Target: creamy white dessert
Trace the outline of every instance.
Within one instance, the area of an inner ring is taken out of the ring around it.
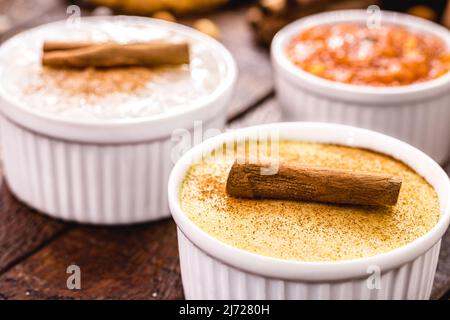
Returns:
[[[47,25],[19,34],[4,44],[0,50],[0,90],[17,104],[63,118],[100,121],[104,122],[122,119],[133,119],[152,116],[166,112],[189,108],[208,98],[219,87],[220,81],[226,75],[225,65],[210,43],[196,39],[186,34],[173,30],[165,24],[155,24],[150,20],[128,17],[115,17],[117,18],[84,19],[78,24],[67,24],[63,22]],[[41,66],[42,45],[45,40],[70,41],[115,42],[119,43],[142,42],[154,40],[177,41],[188,41],[190,46],[190,64],[155,68],[135,67],[119,67],[104,69],[88,68],[78,69],[45,67]]]

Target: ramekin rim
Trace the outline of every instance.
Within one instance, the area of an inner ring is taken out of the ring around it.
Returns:
[[[234,247],[213,237],[196,225],[181,209],[179,195],[181,185],[187,170],[192,164],[191,159],[195,158],[206,150],[211,150],[225,141],[234,134],[241,134],[259,129],[268,130],[272,128],[288,127],[294,130],[300,126],[304,128],[327,128],[365,134],[376,139],[383,139],[387,142],[399,144],[419,156],[441,176],[445,179],[446,192],[450,192],[450,180],[447,175],[437,163],[427,155],[418,149],[398,139],[371,130],[338,124],[314,122],[286,122],[261,125],[238,129],[232,132],[228,132],[206,140],[190,150],[180,158],[173,168],[169,178],[168,191],[168,198],[171,214],[181,232],[191,241],[209,255],[218,259],[226,264],[252,273],[275,278],[312,281],[333,280],[338,280],[368,276],[367,267],[375,265],[380,267],[383,272],[399,266],[415,259],[431,248],[435,244],[440,241],[450,222],[450,197],[446,203],[446,208],[442,208],[440,218],[436,225],[422,236],[407,244],[387,252],[368,257],[355,259],[325,262],[308,262],[282,259],[265,256]],[[343,145],[350,145],[343,143],[336,143]],[[381,153],[384,151],[374,150]]]
[[[295,79],[297,84],[306,81],[319,88],[325,88],[334,90],[349,94],[380,96],[384,97],[416,94],[443,87],[450,86],[450,71],[443,75],[437,78],[418,83],[401,86],[390,87],[348,84],[322,78],[305,71],[294,65],[284,52],[286,43],[297,33],[302,29],[302,25],[321,25],[330,23],[330,21],[325,22],[326,18],[341,16],[338,20],[339,22],[364,21],[367,13],[366,10],[356,9],[350,10],[340,10],[320,13],[301,18],[283,27],[274,37],[271,44],[271,55],[273,63],[293,79]],[[450,31],[439,25],[430,21],[417,17],[402,13],[386,10],[382,10],[382,19],[390,19],[394,21],[387,20],[390,23],[405,26],[411,29],[426,29],[426,32],[437,36],[446,43],[450,51]],[[412,23],[420,25],[415,27],[411,26]]]
[[[99,120],[68,118],[44,112],[24,106],[20,102],[10,99],[8,93],[4,91],[3,86],[0,86],[0,98],[24,113],[33,117],[47,121],[64,125],[73,125],[82,127],[111,128],[130,125],[154,124],[155,123],[180,118],[193,113],[199,112],[208,107],[226,93],[229,88],[233,86],[237,79],[238,73],[237,65],[230,51],[220,42],[190,27],[181,24],[154,18],[137,16],[113,15],[115,16],[98,16],[82,17],[81,19],[90,21],[101,20],[137,20],[146,21],[156,25],[165,26],[171,30],[185,34],[195,39],[202,41],[215,48],[226,67],[226,77],[221,80],[219,86],[210,94],[204,99],[195,102],[188,108],[179,108],[158,114],[142,117],[119,119]],[[65,23],[65,20],[59,20],[40,25],[36,27],[20,32],[7,40],[0,45],[0,56],[10,41],[14,41],[16,38],[24,33],[31,32],[37,29]]]

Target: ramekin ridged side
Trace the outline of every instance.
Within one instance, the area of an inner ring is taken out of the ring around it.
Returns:
[[[326,282],[328,281],[319,282],[295,281],[272,278],[246,272],[214,258],[196,246],[178,229],[178,236],[181,270],[183,281],[183,286],[186,299],[202,300],[206,299],[273,300],[364,300],[371,299],[382,300],[429,299],[439,255],[440,241],[425,253],[414,260],[399,267],[381,274],[380,289],[369,289],[370,281],[367,277],[340,281]]]
[[[209,139],[185,154],[177,163],[171,173],[168,192],[170,209],[178,228],[178,239],[182,279],[186,298],[191,299],[429,299],[437,266],[441,240],[450,222],[450,181],[447,175],[437,163],[421,151],[397,139],[369,130],[348,126],[326,123],[291,122],[256,126],[231,132]],[[429,232],[410,243],[386,253],[364,258],[332,262],[308,262],[285,260],[259,255],[231,246],[211,236],[194,224],[182,210],[180,203],[180,188],[189,167],[218,146],[234,141],[244,141],[250,137],[264,136],[275,131],[281,140],[296,140],[338,144],[369,149],[389,155],[404,162],[421,175],[434,187],[438,195],[441,212],[440,220]]]
[[[450,74],[423,83],[393,87],[377,87],[363,86],[340,83],[317,77],[302,70],[293,64],[286,55],[286,47],[290,40],[300,31],[313,26],[333,23],[356,22],[365,24],[369,15],[363,10],[346,10],[313,15],[296,21],[282,29],[275,37],[272,43],[271,52],[277,95],[285,119],[291,121],[316,121],[336,123],[356,126],[378,131],[393,136],[411,144],[425,152],[439,163],[445,162],[450,157],[450,146],[448,122],[450,115]],[[450,32],[438,25],[422,19],[394,12],[382,11],[379,23],[400,25],[410,29],[432,34],[440,38],[450,47]]]
[[[167,202],[167,187],[168,179],[173,163],[171,150],[175,143],[169,136],[143,142],[126,144],[100,144],[80,143],[49,137],[27,129],[2,116],[0,121],[2,141],[2,154],[6,181],[14,195],[27,204],[53,217],[71,221],[96,224],[114,224],[135,223],[168,217],[170,213]],[[225,125],[225,113],[202,123],[204,129],[223,129]]]
[[[450,116],[450,91],[441,95],[390,106],[365,105],[361,102],[343,101],[323,95],[315,94],[296,85],[281,77],[277,77],[277,93],[283,113],[285,119],[294,120],[329,122],[357,126],[388,134],[403,140],[417,147],[429,155],[439,163],[444,163],[450,156],[449,122]]]

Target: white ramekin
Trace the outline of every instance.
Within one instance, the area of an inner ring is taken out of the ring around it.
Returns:
[[[440,163],[448,159],[450,150],[450,129],[448,125],[450,117],[450,74],[423,83],[396,87],[375,87],[354,85],[335,82],[315,76],[294,65],[286,55],[286,46],[295,35],[305,28],[324,24],[350,22],[366,23],[370,14],[363,10],[347,10],[319,14],[306,17],[288,25],[277,34],[272,42],[271,53],[275,76],[277,95],[286,120],[320,121],[352,125],[382,132],[403,140],[419,148]],[[399,13],[381,11],[381,23],[400,25],[415,31],[432,34],[440,38],[450,46],[450,31],[434,23],[422,19]]]
[[[237,69],[233,58],[226,48],[218,42],[190,28],[177,24],[141,17],[96,17],[87,19],[129,19],[160,26],[203,42],[213,50],[226,72],[219,86],[212,94],[191,107],[167,112],[158,115],[130,120],[96,122],[62,119],[56,116],[40,113],[31,107],[18,104],[0,89],[1,150],[6,180],[12,192],[21,200],[32,207],[53,217],[85,223],[106,224],[119,224],[149,221],[169,216],[166,191],[168,178],[173,165],[172,147],[178,142],[171,138],[174,130],[184,130],[192,135],[196,123],[200,121],[202,130],[223,129],[225,124],[225,111],[229,102],[237,76]],[[57,27],[66,21],[62,21],[39,27]]]
[[[438,259],[441,239],[450,222],[450,180],[438,164],[421,151],[397,139],[378,133],[364,129],[335,124],[298,122],[256,126],[226,133],[207,140],[186,153],[176,164],[169,179],[169,203],[172,215],[177,224],[181,270],[185,296],[189,299],[429,299]],[[283,260],[255,254],[230,246],[209,235],[194,224],[180,209],[180,188],[188,168],[206,154],[224,143],[243,140],[247,137],[264,136],[273,131],[278,131],[280,139],[286,139],[330,143],[365,148],[387,154],[406,163],[420,174],[435,188],[440,201],[441,217],[437,225],[422,237],[402,247],[386,253],[366,258],[335,262],[306,262]],[[369,289],[368,282],[373,283],[370,276],[378,272],[381,274],[381,289]]]

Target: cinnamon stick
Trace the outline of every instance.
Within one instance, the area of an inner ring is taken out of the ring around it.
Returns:
[[[88,47],[95,45],[96,45],[96,43],[90,42],[76,42],[56,41],[48,41],[48,40],[43,42],[43,52],[47,52],[61,50],[70,50],[83,48]]]
[[[236,160],[231,169],[227,179],[226,190],[228,194],[235,197],[250,198],[264,198],[311,201],[340,204],[369,205],[393,205],[397,202],[402,182],[401,177],[369,172],[360,172],[308,166],[279,163],[277,173],[272,175],[261,175],[261,169],[269,167],[267,163],[251,164]]]
[[[83,43],[76,43],[70,44],[56,43],[44,45],[44,51],[42,58],[42,64],[46,66],[59,67],[74,67],[78,68],[91,67],[139,66],[150,67],[164,65],[173,65],[189,63],[189,46],[187,42],[181,42],[177,43],[162,41],[152,41],[144,43],[130,43],[126,44],[110,43],[101,43],[88,45]],[[58,50],[50,50],[56,47],[62,48]],[[46,52],[45,47],[48,47]]]

